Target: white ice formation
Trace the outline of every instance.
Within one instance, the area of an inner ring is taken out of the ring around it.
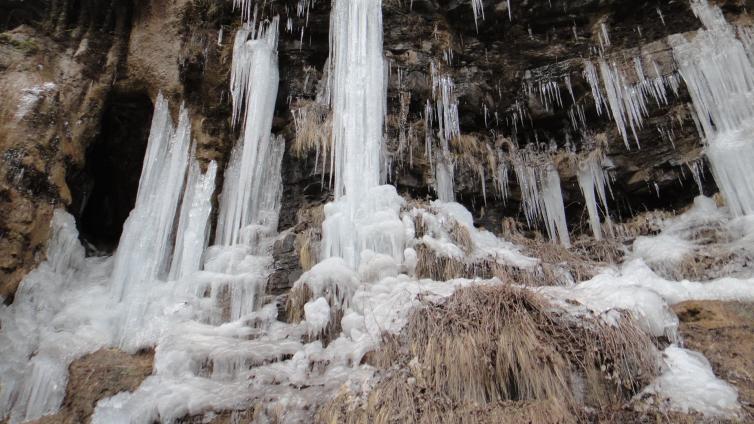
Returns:
[[[15,424],[56,412],[64,398],[68,364],[85,354],[107,346],[130,351],[154,347],[154,372],[136,390],[99,400],[93,418],[94,424],[171,422],[190,416],[248,409],[254,405],[260,421],[309,422],[316,408],[342,389],[362,394],[370,389],[375,370],[361,360],[380,343],[384,333],[399,334],[413,308],[451,296],[456,289],[477,284],[503,284],[499,279],[434,281],[417,279],[420,247],[439,257],[460,262],[489,261],[527,271],[541,264],[511,243],[475,226],[471,213],[452,199],[452,173],[437,191],[447,194],[425,207],[404,200],[393,186],[380,185],[386,85],[380,0],[334,0],[327,91],[334,116],[331,161],[336,199],[325,206],[321,261],[301,276],[293,289],[309,288],[301,322],[284,322],[278,318],[279,300],[264,290],[273,268],[272,246],[283,237],[277,231],[282,190],[281,165],[284,141],[270,134],[277,92],[277,19],[262,24],[248,23],[236,33],[232,69],[233,122],[242,132],[226,169],[214,246],[207,248],[217,168],[212,162],[203,170],[192,156],[189,112],[182,108],[175,128],[165,99],[157,99],[136,205],[124,228],[118,252],[112,257],[85,257],[72,216],[55,211],[46,260],[24,279],[11,306],[0,305],[0,418]],[[752,68],[745,50],[718,13],[703,1],[692,2],[707,28],[692,41],[674,47],[707,138],[709,156],[719,180],[730,209],[719,209],[710,198],[699,197],[691,210],[665,223],[657,236],[636,239],[624,264],[603,270],[591,280],[555,287],[533,288],[577,316],[596,313],[609,323],[622,317],[618,309],[631,312],[646,333],[679,343],[678,320],[669,306],[687,300],[754,300],[754,276],[745,273],[704,282],[666,280],[653,271],[660,264],[675,264],[702,248],[691,235],[715,225],[740,236],[724,247],[754,250],[754,225],[746,169],[741,167],[751,150],[744,136],[751,117]],[[668,401],[671,410],[699,412],[714,417],[734,417],[740,409],[734,389],[715,377],[705,359],[674,344],[665,350],[665,371],[644,391]],[[536,151],[519,151],[510,160],[522,192],[525,213],[530,225],[543,222],[551,239],[570,245],[559,175],[553,158]],[[614,66],[605,62],[585,70],[599,108],[621,122],[623,136],[641,127],[645,97],[664,93],[655,82],[641,82],[645,95],[629,89]],[[601,155],[584,159],[576,175],[585,197],[595,238],[601,237],[609,189]],[[427,108],[440,127],[439,138],[447,142],[460,134],[451,81],[437,77],[435,103]],[[496,177],[502,198],[507,197],[508,162],[501,161]],[[341,328],[327,344],[316,337],[328,328]],[[252,1],[237,0],[246,21],[250,20]],[[708,57],[724,51],[716,60],[730,71],[722,73]],[[719,152],[733,139],[736,155]],[[598,82],[601,76],[611,84],[604,96]],[[456,237],[468,235],[463,246]]]
[[[707,143],[706,151],[714,177],[732,212],[737,215],[754,214],[754,187],[751,170],[754,160],[754,67],[744,43],[736,37],[735,29],[726,21],[719,7],[709,5],[706,0],[691,0],[692,9],[705,26],[690,42],[681,36],[673,36],[673,51],[681,74],[687,86]]]

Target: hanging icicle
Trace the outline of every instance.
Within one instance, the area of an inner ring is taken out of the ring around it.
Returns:
[[[230,161],[225,173],[225,185],[221,196],[216,239],[216,244],[231,245],[249,241],[242,238],[246,228],[251,225],[277,226],[276,220],[270,222],[270,211],[277,208],[279,193],[269,193],[263,190],[265,178],[278,174],[285,143],[270,134],[276,99],[279,77],[277,62],[278,24],[279,20],[276,16],[268,25],[262,25],[255,31],[248,27],[238,31],[234,45],[231,84],[233,103],[233,123],[238,124],[242,117],[242,136],[233,149]]]
[[[608,232],[612,235],[612,225],[608,211],[607,198],[607,193],[610,189],[610,184],[602,164],[603,163],[604,155],[599,149],[578,162],[577,177],[579,185],[584,196],[590,220],[590,225],[595,239],[600,240],[603,238],[599,207],[601,204],[603,213],[608,228]]]
[[[673,52],[687,86],[700,124],[707,142],[706,152],[712,173],[733,215],[754,214],[754,186],[751,182],[754,177],[751,166],[754,161],[754,141],[752,137],[754,126],[754,70],[743,43],[737,38],[732,26],[726,20],[718,6],[710,6],[706,0],[692,0],[692,9],[705,26],[706,30],[700,30],[692,41],[688,41],[682,36],[672,36]]]

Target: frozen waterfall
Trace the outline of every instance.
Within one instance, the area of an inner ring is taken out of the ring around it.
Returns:
[[[707,29],[698,32],[693,40],[688,41],[681,36],[673,36],[673,52],[692,99],[695,111],[707,141],[706,153],[710,161],[712,173],[732,212],[737,215],[754,214],[754,186],[751,182],[754,155],[754,69],[743,43],[736,36],[733,27],[728,24],[718,6],[710,6],[706,0],[691,0],[692,8]]]

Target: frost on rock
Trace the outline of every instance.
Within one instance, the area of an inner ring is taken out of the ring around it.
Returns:
[[[47,82],[43,84],[24,89],[15,113],[15,119],[20,121],[35,107],[44,96],[55,93],[58,89],[57,85],[52,82]]]
[[[752,179],[751,164],[754,160],[754,140],[751,135],[754,130],[754,68],[743,43],[738,39],[732,26],[728,24],[719,8],[708,4],[707,0],[691,0],[692,8],[707,29],[699,30],[691,42],[680,36],[672,36],[673,52],[681,74],[686,83],[707,144],[706,152],[714,177],[732,212],[737,215],[754,214],[754,186],[750,183]]]

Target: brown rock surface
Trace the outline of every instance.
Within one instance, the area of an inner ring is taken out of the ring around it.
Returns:
[[[39,419],[34,424],[79,424],[88,423],[94,411],[97,401],[124,391],[134,391],[147,376],[151,375],[154,356],[154,352],[150,351],[132,355],[113,349],[102,349],[74,361],[69,368],[69,378],[64,401],[60,411],[56,414]]]

